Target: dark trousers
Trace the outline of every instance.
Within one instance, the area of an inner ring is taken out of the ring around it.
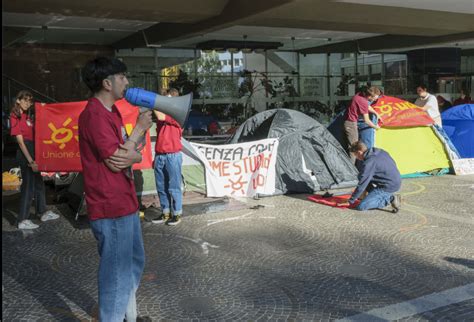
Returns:
[[[31,167],[28,166],[28,162],[22,151],[18,148],[17,155],[17,159],[20,166],[22,179],[21,190],[20,207],[18,219],[18,222],[28,219],[31,203],[34,197],[36,213],[41,214],[46,211],[45,186],[40,173],[36,173],[32,171]],[[24,141],[27,148],[31,156],[34,158],[34,142],[30,141]]]

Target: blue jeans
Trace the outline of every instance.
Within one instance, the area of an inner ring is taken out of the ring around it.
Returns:
[[[135,321],[137,317],[136,301],[135,294],[139,285],[145,262],[145,256],[140,221],[138,213],[112,219],[102,219],[90,221],[91,228],[98,243],[98,248],[100,259],[98,278],[99,302],[100,322],[122,322],[125,316],[128,321]]]
[[[176,153],[164,154],[156,154],[154,164],[154,168],[156,187],[160,201],[161,208],[163,213],[169,214],[171,209],[174,216],[182,214],[182,192],[181,188],[182,180],[182,173],[181,169],[182,165],[182,156],[180,152]]]
[[[358,123],[359,140],[363,142],[367,147],[369,149],[373,147],[374,147],[375,141],[375,129],[372,128],[364,122],[364,120],[359,119],[357,123]],[[370,120],[375,124],[377,123],[377,119],[376,115],[372,114],[370,114]]]
[[[385,207],[391,202],[391,199],[393,194],[391,193],[386,192],[379,188],[375,188],[368,193],[368,194],[355,209],[362,211],[372,209],[384,208]]]

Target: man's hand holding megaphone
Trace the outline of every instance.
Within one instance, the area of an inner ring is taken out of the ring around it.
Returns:
[[[154,111],[156,116],[157,117],[159,121],[165,121],[166,117],[166,114],[163,113],[158,111]]]

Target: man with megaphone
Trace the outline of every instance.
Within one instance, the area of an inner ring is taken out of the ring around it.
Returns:
[[[79,142],[84,181],[84,189],[90,225],[97,241],[100,258],[98,280],[100,321],[122,322],[125,316],[128,321],[137,321],[137,311],[135,294],[139,284],[144,266],[145,256],[139,214],[139,208],[131,166],[141,161],[141,155],[137,150],[137,143],[146,131],[152,126],[151,111],[140,113],[136,125],[129,138],[125,130],[120,113],[114,104],[118,100],[123,98],[128,84],[125,64],[116,58],[99,57],[87,63],[82,72],[83,80],[93,94],[79,118]]]

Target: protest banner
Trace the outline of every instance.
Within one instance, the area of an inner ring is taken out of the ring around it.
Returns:
[[[35,159],[41,172],[81,172],[82,168],[80,157],[79,147],[78,122],[79,116],[86,106],[87,101],[81,101],[79,102],[72,102],[48,104],[40,103],[35,104],[36,115],[35,122]],[[130,134],[134,128],[139,111],[137,107],[130,105],[126,100],[120,100],[115,104],[121,114],[126,132]],[[146,143],[142,153],[143,157],[142,162],[134,165],[133,170],[152,168],[151,140],[148,131],[146,137]]]
[[[424,126],[432,125],[434,122],[427,112],[424,111],[419,107],[410,102],[394,97],[386,96],[382,96],[372,106],[381,117],[383,127],[401,127]]]
[[[195,143],[191,143],[194,153],[205,166],[207,197],[220,197],[224,196],[239,197],[252,197],[257,194],[270,195],[275,192],[275,167],[278,145],[278,139],[266,139],[245,143],[215,146]]]

